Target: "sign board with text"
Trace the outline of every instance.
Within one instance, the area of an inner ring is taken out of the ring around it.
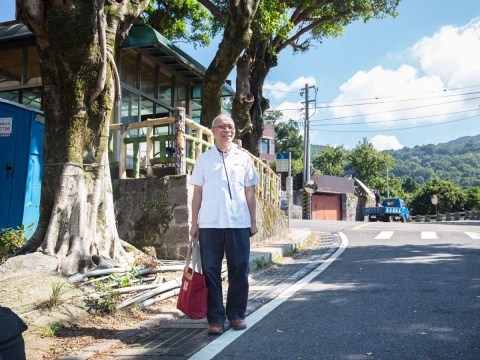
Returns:
[[[277,153],[276,156],[276,172],[288,172],[289,170],[289,153]]]
[[[12,133],[12,118],[0,118],[0,137],[10,137]]]

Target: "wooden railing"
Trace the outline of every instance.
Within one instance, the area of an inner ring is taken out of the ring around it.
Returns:
[[[118,164],[119,179],[127,179],[127,144],[132,144],[133,148],[132,157],[133,165],[131,177],[136,178],[141,177],[141,163],[146,165],[145,177],[154,177],[154,167],[161,167],[171,169],[171,174],[180,175],[191,173],[196,159],[204,152],[211,148],[214,144],[214,138],[210,129],[196,123],[192,120],[185,117],[185,108],[175,108],[173,117],[154,119],[149,119],[139,123],[127,124],[110,124],[109,149],[110,161],[112,165]],[[261,181],[255,188],[257,196],[279,207],[281,184],[280,177],[263,162],[246,150],[242,149],[251,157]],[[155,128],[174,124],[173,134],[160,135],[155,133]],[[115,148],[119,148],[119,157],[118,162],[114,161],[113,154]],[[143,143],[146,150],[143,157],[140,150]],[[132,130],[138,130],[138,134],[132,134]],[[186,133],[186,125],[189,129],[189,134]],[[154,153],[155,148],[159,149],[158,153]],[[119,145],[115,141],[119,139]]]
[[[472,220],[480,220],[480,210],[475,210],[471,211],[465,210],[467,211],[442,214],[430,215],[415,215],[411,216],[410,221],[419,222],[429,222],[433,221],[437,222],[446,221]]]

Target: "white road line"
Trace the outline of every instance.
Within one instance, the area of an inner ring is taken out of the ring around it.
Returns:
[[[438,239],[436,232],[428,231],[422,231],[421,234],[421,239],[424,240]]]
[[[395,231],[382,231],[374,238],[377,239],[382,239],[386,240],[391,238],[393,236],[394,232]]]
[[[318,275],[331,265],[336,258],[341,255],[348,245],[348,239],[343,233],[339,233],[342,240],[341,245],[334,254],[309,274],[288,288],[274,299],[247,317],[245,320],[249,327],[245,330],[241,331],[236,331],[231,329],[220,336],[190,358],[190,360],[207,360],[211,359],[219,353],[232,342],[251,328],[255,324],[262,319],[273,310],[287,300],[294,294],[301,289]]]
[[[470,238],[475,239],[480,239],[480,233],[466,232],[464,233],[470,237]]]

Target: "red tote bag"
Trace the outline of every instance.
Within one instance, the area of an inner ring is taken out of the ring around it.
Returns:
[[[190,319],[201,319],[206,318],[208,289],[206,286],[205,277],[203,274],[201,261],[199,241],[196,238],[194,241],[189,243],[187,254],[186,263],[177,303],[177,308],[185,314]],[[192,261],[192,268],[190,268],[190,261]]]

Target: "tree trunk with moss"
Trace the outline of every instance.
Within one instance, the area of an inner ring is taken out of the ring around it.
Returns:
[[[258,156],[259,152],[258,143],[262,136],[264,127],[263,114],[269,107],[269,100],[263,97],[263,85],[270,69],[277,65],[277,58],[269,53],[267,47],[268,41],[262,41],[254,36],[251,41],[242,59],[237,65],[237,90],[236,97],[232,105],[232,112],[239,123],[242,131],[239,136],[242,141],[242,146],[253,154]]]
[[[202,111],[200,123],[205,126],[210,127],[213,119],[221,113],[222,109],[222,87],[231,71],[235,66],[240,55],[250,41],[251,33],[250,26],[259,4],[259,0],[239,0],[241,1],[228,0],[229,11],[228,18],[224,31],[224,35],[214,58],[207,69],[203,82],[201,98],[202,104]],[[213,13],[221,22],[225,15],[214,9]],[[199,1],[207,7],[214,6],[207,0]]]
[[[114,103],[119,101],[120,85],[114,59],[115,46],[125,38],[132,23],[147,5],[149,0],[126,0],[122,1],[86,0],[73,2],[55,1],[17,0],[17,18],[25,23],[36,36],[43,87],[42,93],[45,118],[44,165],[39,224],[33,236],[19,252],[24,253],[39,251],[59,258],[62,273],[67,274],[84,271],[92,266],[91,255],[97,254],[127,262],[129,257],[120,244],[115,222],[107,143],[109,132],[108,126]]]

